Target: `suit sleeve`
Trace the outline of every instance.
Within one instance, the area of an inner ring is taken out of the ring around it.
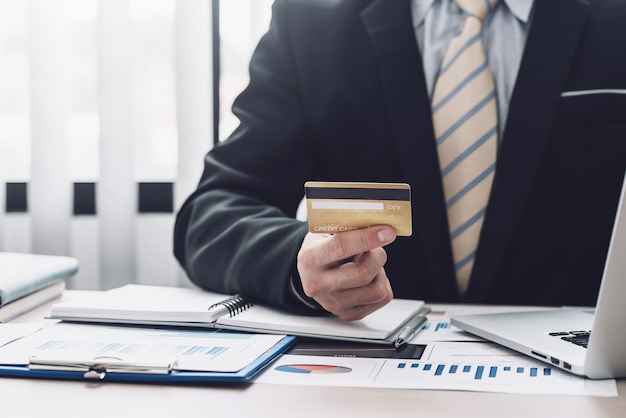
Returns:
[[[315,177],[315,163],[311,153],[310,137],[290,48],[285,8],[279,0],[274,6],[272,19],[268,33],[262,38],[253,55],[250,66],[250,84],[233,104],[233,111],[240,121],[240,125],[227,140],[213,148],[204,158],[204,171],[197,188],[183,205],[177,215],[174,233],[174,254],[192,282],[205,289],[230,294],[240,292],[272,305],[290,310],[306,309],[306,305],[294,293],[293,284],[299,284],[296,269],[296,257],[307,230],[306,224],[295,219],[298,206],[303,196],[305,181]]]

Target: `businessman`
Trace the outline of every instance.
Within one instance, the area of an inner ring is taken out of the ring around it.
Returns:
[[[621,0],[499,0],[340,0],[276,0],[268,33],[261,40],[250,63],[250,83],[232,107],[241,123],[231,136],[205,156],[205,170],[198,187],[178,212],[174,235],[174,253],[192,281],[206,289],[227,293],[244,292],[263,302],[291,311],[332,313],[346,319],[357,319],[383,306],[393,297],[442,302],[556,305],[594,305],[597,294],[626,163],[626,3]],[[308,233],[307,223],[295,219],[307,180],[386,182],[405,182],[411,185],[413,230],[411,237],[397,237],[393,228],[382,226],[332,235]],[[469,169],[455,169],[462,158],[446,149],[467,147],[463,155],[481,156]],[[460,191],[470,190],[480,197],[464,198]]]

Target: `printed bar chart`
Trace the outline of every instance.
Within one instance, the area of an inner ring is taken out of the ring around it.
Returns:
[[[528,377],[552,376],[552,368],[548,366],[541,367],[529,366],[519,366],[513,367],[509,365],[504,366],[494,365],[461,364],[410,362],[399,362],[396,366],[397,369],[409,369],[413,372],[419,372],[434,376],[439,376],[465,374],[473,376],[474,380],[489,379],[495,379],[504,375],[524,375]]]
[[[617,396],[615,380],[594,380],[582,378],[533,360],[486,343],[473,343],[445,342],[429,345],[421,359],[413,358],[394,359],[388,358],[339,357],[284,354],[272,367],[257,378],[257,382],[296,385],[318,385],[386,388],[460,390],[517,393],[611,396]]]

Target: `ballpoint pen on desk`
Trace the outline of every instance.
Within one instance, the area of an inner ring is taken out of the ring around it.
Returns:
[[[411,319],[401,330],[396,338],[395,343],[395,347],[398,348],[402,347],[406,344],[421,330],[422,326],[427,320],[426,314],[420,314]]]

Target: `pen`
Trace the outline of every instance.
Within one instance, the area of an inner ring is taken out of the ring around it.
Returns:
[[[426,322],[427,318],[425,315],[417,315],[402,329],[396,338],[395,343],[395,348],[400,348],[406,344],[421,330],[421,326]]]

